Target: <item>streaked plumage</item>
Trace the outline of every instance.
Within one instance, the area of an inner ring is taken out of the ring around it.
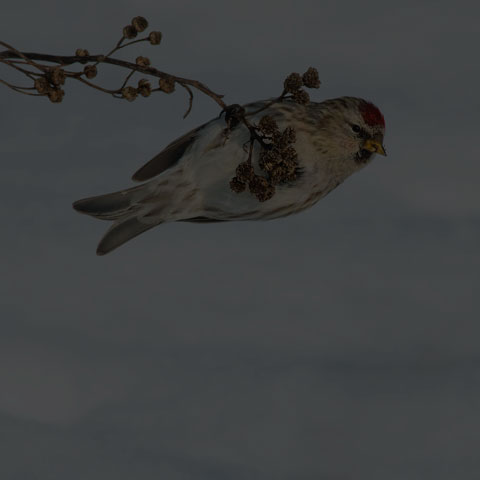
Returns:
[[[247,155],[243,147],[249,140],[249,131],[240,123],[226,135],[224,118],[216,118],[177,139],[135,173],[132,178],[147,183],[122,191],[80,200],[73,204],[77,211],[102,219],[115,221],[98,246],[97,253],[101,255],[109,252],[132,238],[161,223],[176,221],[196,222],[271,219],[296,213],[311,206],[341,183],[349,176],[369,163],[375,153],[386,154],[382,145],[385,125],[382,114],[374,105],[361,99],[350,97],[342,97],[320,103],[299,104],[288,101],[274,104],[249,119],[255,125],[264,114],[273,117],[281,129],[291,126],[295,128],[297,140],[294,146],[298,154],[299,174],[294,182],[277,186],[275,195],[269,201],[261,202],[247,191],[239,194],[232,191],[229,184],[239,163],[245,161]],[[246,106],[247,111],[255,111],[266,103],[258,102]],[[259,146],[254,149],[253,163],[259,173],[258,162]]]

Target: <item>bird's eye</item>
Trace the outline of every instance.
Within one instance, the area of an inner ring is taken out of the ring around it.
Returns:
[[[361,129],[358,125],[355,124],[351,126],[353,132],[358,133],[362,130]]]

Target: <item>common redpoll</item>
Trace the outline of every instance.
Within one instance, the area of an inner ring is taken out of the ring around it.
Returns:
[[[385,122],[380,110],[370,102],[355,97],[343,97],[318,103],[299,104],[289,100],[275,103],[249,118],[251,125],[258,125],[262,117],[269,116],[281,131],[288,131],[295,156],[296,168],[287,181],[275,184],[267,197],[260,199],[241,184],[244,179],[235,178],[237,169],[247,158],[251,137],[249,131],[242,122],[228,128],[223,117],[216,118],[177,139],[135,173],[132,178],[137,181],[149,181],[138,186],[117,192],[79,200],[73,204],[76,211],[114,222],[98,245],[97,254],[106,254],[132,238],[161,223],[177,221],[206,222],[273,219],[296,213],[310,207],[354,173],[369,163],[375,153],[386,155],[383,145]],[[252,158],[255,185],[269,185],[266,160],[262,169],[262,144],[255,141]],[[245,106],[246,112],[254,112],[265,106],[267,102],[257,102]],[[252,173],[249,166],[241,172]]]

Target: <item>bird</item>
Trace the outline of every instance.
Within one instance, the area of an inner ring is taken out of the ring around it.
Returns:
[[[225,118],[220,116],[190,131],[169,144],[158,154],[134,173],[131,179],[142,184],[124,190],[79,200],[73,203],[74,210],[113,223],[98,244],[97,255],[105,255],[131,239],[160,224],[178,221],[203,223],[248,220],[269,220],[293,214],[309,208],[352,175],[370,163],[376,154],[386,155],[384,144],[385,126],[384,116],[376,105],[365,99],[344,96],[319,102],[299,103],[289,98],[278,102],[267,100],[250,103],[243,107],[252,125],[258,124],[263,116],[271,117],[280,129],[293,128],[295,132],[296,172],[293,179],[276,185],[274,194],[265,201],[261,201],[247,189],[240,193],[233,190],[230,184],[238,166],[246,160],[251,133],[241,121],[227,128]],[[259,164],[262,146],[256,142],[251,158],[251,166],[262,176]]]

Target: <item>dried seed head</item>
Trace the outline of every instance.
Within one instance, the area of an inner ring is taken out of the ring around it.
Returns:
[[[238,179],[237,177],[233,177],[230,182],[230,188],[236,193],[240,193],[246,190],[246,184]]]
[[[160,90],[166,93],[172,93],[175,89],[175,82],[173,78],[169,77],[159,78],[159,86]]]
[[[89,56],[89,54],[88,50],[80,48],[76,50],[75,55],[79,57],[85,57]]]
[[[144,97],[146,97],[150,96],[151,92],[151,86],[150,82],[146,79],[140,79],[138,83],[138,88],[137,86],[138,93]]]
[[[136,88],[129,86],[122,88],[122,97],[129,101],[132,101],[136,99],[138,93]]]
[[[275,147],[280,150],[284,149],[288,146],[296,141],[296,135],[295,130],[291,127],[287,127],[283,132],[279,132],[273,136],[273,142]]]
[[[284,82],[284,88],[287,93],[294,93],[300,89],[303,85],[303,81],[302,78],[299,73],[294,72],[287,76],[287,77]]]
[[[310,99],[309,95],[306,91],[302,90],[297,90],[293,95],[293,100],[297,103],[302,104],[304,105],[309,103]]]
[[[282,183],[292,182],[293,181],[297,178],[297,174],[298,164],[293,162],[286,162],[282,165],[283,167],[283,178]]]
[[[94,78],[97,74],[97,69],[95,65],[87,65],[86,67],[85,65],[83,72],[85,76],[89,79],[90,79]]]
[[[134,27],[133,25],[128,25],[123,28],[123,36],[128,39],[132,39],[136,37],[137,35],[137,31]]]
[[[248,182],[254,175],[254,169],[252,165],[247,161],[246,161],[239,164],[236,169],[236,176],[240,181],[244,182]]]
[[[296,179],[297,178],[298,164],[298,163],[294,162],[296,163],[287,164],[286,166],[288,170],[287,179],[287,181],[292,181]]]
[[[272,198],[275,193],[275,188],[266,178],[261,176],[256,175],[249,181],[249,189],[251,193],[255,195],[260,202],[263,202]]]
[[[162,37],[162,33],[158,31],[154,31],[150,33],[148,37],[149,40],[152,45],[156,45],[160,44]]]
[[[296,155],[295,158],[290,159],[286,159],[283,161],[283,165],[290,171],[288,172],[296,171],[297,167],[298,169],[298,163]]]
[[[238,104],[233,104],[228,106],[224,109],[225,115],[225,121],[229,129],[232,129],[237,126],[240,122],[245,113],[245,108]]]
[[[283,183],[286,179],[286,175],[288,172],[284,165],[277,165],[269,174],[270,180],[272,184],[277,185]]]
[[[319,77],[318,71],[316,68],[310,67],[309,67],[302,77],[304,85],[309,88],[319,88],[321,83]]]
[[[265,135],[272,135],[277,132],[278,132],[278,126],[275,120],[271,117],[267,115],[264,115],[260,120],[258,126],[259,130]]]
[[[281,157],[284,161],[288,161],[297,162],[298,155],[296,151],[292,146],[287,147],[281,151]]]
[[[291,160],[293,161],[283,161],[277,165],[269,173],[269,177],[272,184],[276,185],[288,182],[295,180],[298,166],[298,162]]]
[[[53,103],[60,103],[63,99],[65,92],[60,88],[53,88],[48,91],[48,96],[49,100]]]
[[[34,87],[37,91],[38,93],[43,94],[47,93],[50,87],[49,83],[46,78],[42,76],[43,77],[36,78],[34,82]]]
[[[277,165],[281,158],[277,150],[271,149],[261,149],[260,154],[259,165],[262,170],[269,172]]]
[[[136,64],[143,67],[148,67],[151,63],[148,57],[140,56],[136,58]]]
[[[137,32],[143,32],[147,27],[148,29],[148,22],[145,18],[141,16],[138,16],[133,18],[131,23]]]
[[[60,68],[61,67],[56,67],[48,72],[48,78],[52,84],[56,86],[65,84],[65,77],[66,79],[65,71]]]
[[[292,127],[286,127],[284,131],[282,133],[282,140],[286,145],[291,144],[296,142],[296,132],[294,128]]]

